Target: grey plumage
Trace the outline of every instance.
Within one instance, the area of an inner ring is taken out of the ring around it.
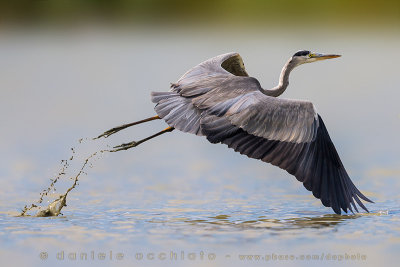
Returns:
[[[372,202],[359,191],[352,182],[347,173],[330,138],[326,128],[321,118],[317,113],[313,104],[308,101],[277,98],[287,87],[289,83],[289,73],[298,65],[322,59],[339,57],[335,55],[325,55],[313,53],[306,51],[299,51],[291,57],[282,70],[278,86],[270,90],[263,89],[255,78],[249,77],[239,54],[235,53],[229,53],[212,58],[194,67],[184,74],[176,83],[172,84],[170,92],[152,92],[152,101],[156,103],[155,110],[159,117],[164,119],[168,125],[182,131],[204,136],[212,143],[222,143],[240,153],[252,158],[268,162],[285,170],[296,177],[317,198],[321,199],[322,204],[333,209],[335,213],[340,214],[341,209],[345,212],[354,210],[358,212],[355,202],[364,210],[368,211],[359,198]]]

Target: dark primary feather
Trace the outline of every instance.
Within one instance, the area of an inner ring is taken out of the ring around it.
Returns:
[[[283,169],[294,176],[304,185],[307,190],[311,191],[315,197],[321,199],[324,206],[331,207],[337,214],[341,213],[340,209],[353,211],[351,205],[357,210],[354,200],[365,210],[368,211],[366,207],[360,202],[358,198],[371,202],[354,185],[350,179],[343,165],[331,140],[324,124],[320,116],[318,116],[319,122],[319,126],[316,139],[312,142],[308,143],[299,143],[283,142],[275,140],[270,140],[252,135],[240,128],[233,125],[224,117],[210,116],[206,116],[201,121],[201,127],[203,132],[211,143],[222,143],[242,154],[246,155],[251,158],[258,159],[270,163]]]
[[[182,131],[200,135],[205,135],[211,143],[224,143],[236,151],[246,155],[251,158],[259,159],[280,167],[296,177],[315,197],[320,199],[324,206],[331,207],[336,213],[358,210],[355,202],[366,211],[368,211],[359,198],[371,202],[355,186],[350,179],[340,159],[321,118],[316,112],[312,103],[308,101],[285,99],[266,96],[260,91],[262,88],[256,79],[248,76],[240,56],[236,53],[228,53],[208,60],[194,67],[184,74],[177,82],[172,84],[170,92],[152,92],[152,101],[156,103],[155,110],[170,126]],[[304,53],[309,51],[298,51]]]

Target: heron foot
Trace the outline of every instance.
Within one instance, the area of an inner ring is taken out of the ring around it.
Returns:
[[[123,124],[122,126],[115,127],[103,133],[97,137],[93,139],[98,139],[102,137],[105,137],[106,138],[116,133],[125,128]]]
[[[167,128],[157,133],[145,138],[138,141],[133,141],[128,143],[124,143],[120,145],[116,146],[114,146],[112,150],[107,150],[110,152],[115,152],[123,150],[127,150],[131,148],[135,147],[147,141],[165,133],[173,131],[175,129],[172,127],[167,127]]]
[[[134,141],[131,142],[127,143],[126,143],[116,146],[112,147],[115,148],[109,151],[111,152],[115,152],[123,150],[127,150],[131,148],[135,147],[141,143]]]

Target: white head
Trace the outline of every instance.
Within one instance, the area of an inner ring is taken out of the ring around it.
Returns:
[[[327,54],[313,53],[306,50],[302,50],[297,52],[287,61],[282,70],[280,76],[279,80],[279,84],[275,87],[269,90],[267,89],[263,89],[263,93],[269,96],[277,97],[283,93],[286,89],[289,84],[289,75],[292,70],[296,67],[302,64],[307,63],[315,62],[321,60],[340,57],[340,55],[331,54]]]
[[[296,52],[291,58],[290,62],[296,66],[306,63],[316,62],[316,61],[334,58],[340,57],[340,55],[330,54],[328,54],[314,53],[307,50],[301,50],[297,52]]]

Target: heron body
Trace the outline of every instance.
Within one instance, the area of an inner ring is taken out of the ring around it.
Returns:
[[[154,136],[177,129],[181,131],[203,136],[211,143],[222,143],[242,154],[278,166],[293,175],[327,207],[331,207],[335,213],[358,211],[357,204],[366,211],[368,211],[360,199],[372,202],[359,191],[349,177],[330,138],[322,119],[311,102],[307,101],[278,98],[289,86],[289,73],[299,65],[324,59],[340,57],[336,55],[325,55],[303,50],[294,54],[283,67],[277,86],[269,90],[263,89],[257,79],[248,76],[241,57],[236,53],[223,54],[207,60],[187,71],[177,82],[172,84],[169,92],[151,92],[152,102],[156,103],[155,110],[158,115],[146,120],[162,119],[170,126]],[[131,124],[113,128],[101,136],[107,136],[132,125]],[[116,151],[136,146],[139,142],[133,142],[116,147]]]

